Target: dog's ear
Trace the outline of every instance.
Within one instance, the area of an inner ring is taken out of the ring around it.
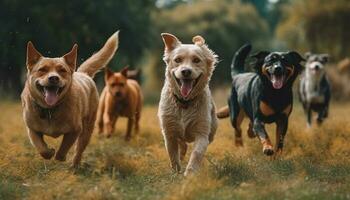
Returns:
[[[75,43],[71,51],[63,56],[64,59],[68,66],[71,68],[72,72],[74,72],[76,68],[77,55],[77,51],[78,45],[76,44]]]
[[[199,35],[198,35],[194,37],[193,37],[192,41],[195,45],[202,46],[205,44],[205,41],[203,37]]]
[[[287,60],[293,64],[296,68],[299,73],[303,70],[303,65],[302,67],[301,62],[306,61],[300,54],[294,51],[289,51],[291,52],[287,52],[286,56]]]
[[[167,33],[163,33],[161,34],[165,47],[165,51],[170,51],[174,50],[177,46],[181,44],[181,43],[174,35]]]
[[[268,51],[260,51],[252,55],[251,56],[251,57],[256,58],[258,60],[262,61],[266,58],[265,57],[269,55],[271,53]]]
[[[311,52],[306,52],[304,55],[306,59],[306,60],[310,58],[312,54]]]
[[[105,76],[103,77],[105,77],[105,81],[107,81],[109,77],[113,75],[113,71],[112,71],[107,67],[105,67],[104,72],[105,72]]]
[[[129,66],[125,66],[121,71],[120,73],[125,77],[127,77],[128,70]]]
[[[27,68],[30,72],[32,70],[33,66],[34,65],[39,61],[41,57],[43,57],[35,48],[32,42],[30,40],[27,44],[27,48],[26,63]]]
[[[329,60],[329,54],[321,54],[320,57],[323,63],[327,63]]]

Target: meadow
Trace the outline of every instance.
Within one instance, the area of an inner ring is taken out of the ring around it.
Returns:
[[[196,176],[185,178],[180,174],[176,174],[171,171],[168,158],[158,123],[156,106],[145,106],[143,111],[140,134],[133,138],[131,142],[124,142],[123,138],[125,133],[126,125],[126,120],[118,121],[116,133],[109,139],[94,134],[91,142],[84,154],[82,165],[77,171],[69,168],[73,150],[69,153],[67,162],[60,162],[52,160],[43,160],[29,142],[22,119],[22,110],[19,102],[1,101],[0,109],[0,199],[153,199],[270,199],[350,199],[350,103],[331,104],[330,117],[321,127],[314,126],[307,130],[304,114],[296,102],[290,121],[283,156],[277,159],[272,159],[263,155],[260,144],[257,139],[250,139],[244,134],[244,148],[235,147],[233,139],[233,130],[228,119],[221,121],[214,141],[209,147],[201,170]],[[57,149],[60,140],[47,138],[48,143]],[[274,124],[267,128],[274,142]],[[243,131],[246,132],[247,120],[243,125]],[[222,99],[217,104],[223,105]]]

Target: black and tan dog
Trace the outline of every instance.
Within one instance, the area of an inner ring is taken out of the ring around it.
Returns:
[[[246,58],[251,50],[251,45],[245,45],[238,50],[235,55],[231,67],[231,73],[233,81],[231,95],[228,101],[228,107],[221,108],[217,114],[218,118],[222,118],[230,116],[232,125],[235,130],[235,142],[238,147],[243,145],[241,133],[241,123],[246,115],[250,120],[248,135],[251,138],[258,136],[263,146],[263,153],[266,155],[273,155],[274,151],[268,135],[264,127],[265,123],[276,123],[277,127],[276,136],[276,153],[282,153],[284,138],[286,134],[288,125],[288,119],[293,107],[293,100],[292,85],[298,75],[302,69],[300,62],[304,60],[297,52],[272,52],[262,51],[252,56],[256,59],[255,66],[257,73],[244,73],[244,62]]]

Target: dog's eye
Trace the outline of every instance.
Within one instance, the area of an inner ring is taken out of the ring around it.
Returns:
[[[201,60],[198,58],[194,58],[192,62],[196,64],[198,64]]]
[[[38,72],[42,72],[43,73],[47,72],[47,69],[45,68],[40,68],[39,67]]]
[[[179,57],[174,60],[176,63],[181,63],[182,62],[182,58],[179,58]]]
[[[123,83],[119,83],[120,88],[121,87],[124,87],[125,84]]]
[[[67,71],[67,70],[63,68],[59,70],[59,73],[66,73]]]

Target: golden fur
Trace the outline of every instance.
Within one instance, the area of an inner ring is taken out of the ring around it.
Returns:
[[[114,73],[106,68],[105,73],[105,83],[106,85],[102,92],[100,99],[97,117],[98,131],[101,134],[103,131],[108,138],[114,131],[115,125],[117,120],[119,116],[128,118],[127,132],[125,136],[125,140],[130,140],[132,128],[134,125],[135,133],[138,133],[139,127],[139,122],[141,113],[143,98],[140,86],[136,81],[128,78],[128,69],[126,66],[122,71],[118,73]]]
[[[165,143],[170,159],[172,168],[177,172],[181,172],[180,162],[185,156],[187,148],[187,143],[194,142],[194,147],[184,174],[186,176],[198,170],[202,159],[209,143],[213,140],[217,127],[217,119],[215,113],[215,107],[208,84],[217,61],[217,57],[206,45],[204,40],[200,35],[193,38],[194,44],[183,44],[174,36],[163,32],[162,37],[165,45],[164,60],[166,64],[165,82],[161,93],[158,114]]]
[[[65,161],[67,153],[76,140],[76,150],[72,166],[77,167],[81,160],[82,154],[89,142],[94,126],[98,104],[98,93],[94,82],[92,78],[97,71],[105,66],[113,56],[118,46],[118,33],[114,33],[108,40],[102,49],[84,62],[76,73],[77,48],[76,44],[71,51],[62,57],[54,58],[44,57],[36,50],[31,42],[28,43],[27,50],[27,78],[24,89],[21,96],[23,109],[23,114],[24,120],[30,140],[43,158],[50,159],[55,155],[56,160]],[[49,147],[44,140],[43,136],[58,137],[63,135],[63,140],[56,154],[54,149]]]

